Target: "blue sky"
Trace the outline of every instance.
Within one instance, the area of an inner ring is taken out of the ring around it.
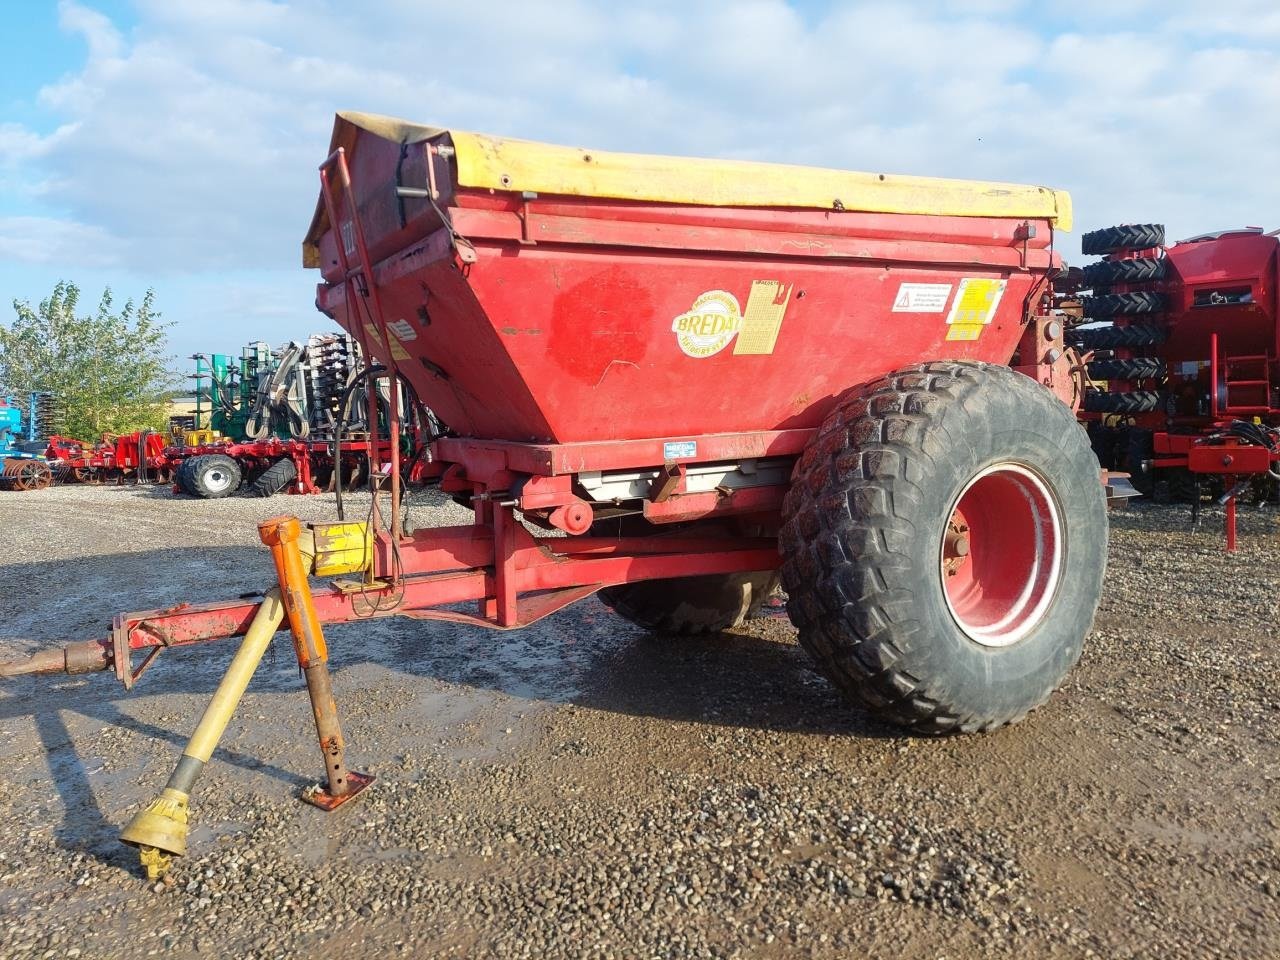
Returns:
[[[358,109],[496,133],[607,148],[786,161],[859,169],[1049,184],[1074,193],[1078,230],[1064,245],[1070,260],[1083,230],[1125,221],[1162,220],[1174,237],[1245,224],[1280,227],[1280,3],[1275,0],[964,0],[787,3],[783,0],[636,0],[625,5],[591,0],[488,0],[483,5],[423,0],[272,2],[268,0],[8,0],[0,99],[0,321],[13,298],[39,300],[60,277],[78,282],[91,302],[108,283],[120,298],[154,287],[172,331],[173,352],[232,351],[255,337],[278,343],[328,325],[312,306],[315,276],[300,268],[299,245],[315,199],[315,165],[323,155],[335,109]]]

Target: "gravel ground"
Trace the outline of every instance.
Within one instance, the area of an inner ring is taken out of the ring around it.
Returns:
[[[528,630],[509,634],[402,620],[330,630],[334,680],[353,766],[379,775],[364,797],[330,816],[297,802],[297,791],[321,773],[304,690],[285,637],[278,638],[196,791],[191,849],[165,884],[147,884],[117,832],[161,787],[232,651],[230,643],[168,653],[131,695],[106,676],[8,681],[0,693],[0,957],[288,957],[359,951],[360,956],[631,957],[1257,957],[1280,957],[1280,815],[1276,629],[1280,544],[1275,511],[1243,510],[1240,553],[1223,554],[1217,510],[1193,533],[1187,509],[1138,505],[1114,514],[1107,592],[1083,661],[1059,695],[1021,725],[991,734],[929,741],[906,737],[845,706],[811,668],[785,619],[769,618],[698,643],[644,635],[591,600]],[[282,510],[328,519],[329,498],[193,502],[154,488],[68,487],[0,497],[6,551],[0,657],[98,634],[115,611],[234,596],[267,583],[271,563],[256,539],[255,521]],[[453,505],[425,499],[413,511],[423,526],[457,519]]]

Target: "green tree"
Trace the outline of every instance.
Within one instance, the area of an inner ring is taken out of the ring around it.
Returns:
[[[58,282],[50,297],[34,308],[26,301],[13,301],[16,318],[9,327],[0,326],[0,390],[23,398],[33,391],[49,391],[67,413],[60,429],[71,436],[92,441],[104,432],[125,433],[144,428],[162,429],[166,422],[166,401],[177,384],[165,353],[168,327],[154,307],[154,291],[148,290],[139,305],[128,299],[121,310],[114,310],[111,289],[105,289],[95,314],[78,314],[80,290],[74,283]]]

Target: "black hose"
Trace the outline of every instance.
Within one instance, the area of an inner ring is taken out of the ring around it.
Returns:
[[[345,515],[342,494],[343,482],[340,453],[342,437],[346,429],[348,409],[354,398],[356,388],[370,376],[386,372],[386,368],[380,364],[358,371],[345,388],[339,407],[339,414],[332,443],[332,456],[335,482],[334,483],[338,521],[345,522]],[[370,411],[367,417],[371,438],[375,425],[376,411]],[[368,467],[372,471],[372,462]]]

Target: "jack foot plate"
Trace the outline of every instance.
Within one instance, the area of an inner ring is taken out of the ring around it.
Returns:
[[[359,794],[376,780],[373,775],[362,774],[354,771],[349,771],[347,777],[349,790],[342,795],[334,796],[323,785],[312,785],[305,788],[302,792],[301,798],[306,802],[327,812],[331,812]]]

